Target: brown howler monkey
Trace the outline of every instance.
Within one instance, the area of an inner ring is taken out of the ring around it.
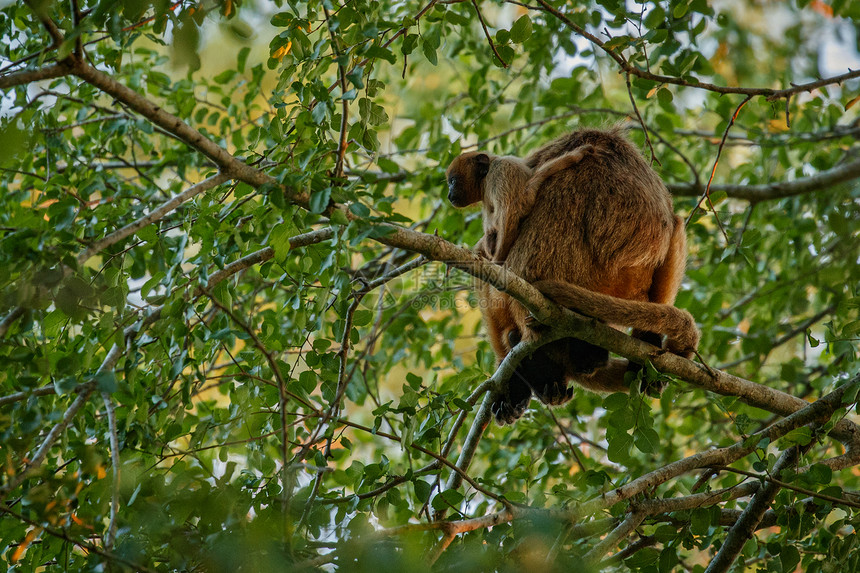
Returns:
[[[481,178],[469,191],[469,195],[449,197],[457,207],[464,207],[482,201],[483,238],[479,244],[482,255],[496,263],[503,263],[518,235],[521,222],[531,211],[537,197],[538,189],[548,177],[579,162],[587,154],[594,150],[589,144],[546,161],[536,171],[528,166],[523,159],[512,156],[500,156],[479,152],[470,152],[457,156],[448,169],[449,190],[458,187],[457,173],[464,171],[462,165],[473,165]]]
[[[695,349],[699,337],[690,314],[671,307],[681,283],[686,261],[686,244],[683,222],[673,214],[670,194],[643,157],[619,130],[587,130],[570,132],[541,147],[524,160],[527,168],[538,169],[559,157],[588,145],[591,149],[574,168],[562,169],[544,178],[537,190],[539,198],[519,226],[519,234],[505,260],[505,268],[537,286],[557,302],[608,322],[634,326],[634,335],[660,347],[662,334],[669,334],[666,349],[686,355]],[[627,360],[610,359],[606,350],[570,337],[547,344],[521,363],[504,392],[495,398],[492,410],[500,422],[513,422],[526,408],[532,391],[545,403],[560,404],[572,395],[566,384],[570,379],[597,391],[627,391],[623,376],[628,368]],[[494,350],[500,361],[521,339],[532,340],[540,337],[524,307],[493,287],[483,284],[479,292],[481,307]],[[488,168],[475,152],[458,157],[448,170],[449,198],[456,207],[478,201]]]

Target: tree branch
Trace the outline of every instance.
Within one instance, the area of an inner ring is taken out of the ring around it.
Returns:
[[[752,537],[757,527],[781,487],[773,482],[768,482],[754,496],[730,531],[716,556],[707,567],[705,573],[723,573],[727,571],[740,553],[746,541]],[[800,446],[792,446],[783,453],[777,461],[773,468],[773,474],[779,475],[781,471],[795,465],[799,456]]]
[[[730,197],[754,202],[784,198],[811,192],[818,192],[855,179],[860,178],[860,158],[811,176],[789,181],[763,184],[743,185],[733,184],[711,185],[711,192],[720,191],[724,192]],[[701,191],[700,187],[693,183],[670,183],[666,185],[674,196],[697,196]]]
[[[477,2],[476,0],[472,0],[472,5],[473,5],[485,36],[494,54],[504,68],[508,68],[508,65],[498,52],[488,30]]]
[[[623,522],[605,537],[583,556],[583,560],[587,563],[592,565],[598,562],[609,550],[617,545],[622,539],[626,537],[640,525],[647,515],[646,512],[640,509],[634,509],[626,518]]]
[[[258,186],[271,181],[270,177],[236,158],[224,149],[176,116],[171,114],[151,102],[143,96],[85,62],[76,62],[72,68],[73,74],[121,102],[153,123],[205,155],[228,175]]]
[[[65,76],[71,74],[71,68],[64,62],[32,70],[26,70],[5,75],[0,76],[0,90],[4,90],[13,87],[47,79],[52,79]]]
[[[727,447],[713,449],[692,455],[654,470],[604,494],[582,503],[570,510],[571,519],[580,519],[647,491],[673,478],[695,469],[717,465],[727,465],[755,451],[760,440],[766,437],[772,442],[794,429],[813,422],[820,423],[826,421],[839,408],[843,406],[843,397],[855,379],[840,386],[832,392],[783,419],[739,442]],[[694,494],[703,497],[697,498],[689,496],[691,500],[706,499],[709,494]],[[712,463],[710,459],[725,459],[733,461]],[[661,500],[662,503],[670,503],[669,500]],[[855,464],[858,455],[854,452]]]
[[[829,85],[837,84],[860,77],[860,70],[850,70],[843,74],[802,84],[794,85],[790,88],[779,90],[768,88],[753,88],[720,86],[693,78],[689,80],[678,77],[655,74],[649,71],[642,70],[629,63],[622,53],[606,46],[604,42],[575,23],[564,14],[544,0],[537,0],[541,7],[529,6],[530,9],[543,11],[551,14],[575,32],[597,46],[613,59],[623,71],[641,78],[663,84],[671,84],[701,89],[721,94],[739,94],[753,96],[766,96],[769,101],[785,98],[798,93],[807,92]]]

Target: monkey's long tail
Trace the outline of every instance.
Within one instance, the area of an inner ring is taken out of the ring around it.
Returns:
[[[541,292],[558,304],[599,320],[609,323],[668,336],[664,347],[675,354],[688,355],[697,349],[700,334],[690,313],[667,304],[627,300],[596,292],[560,280],[544,280],[533,283]]]

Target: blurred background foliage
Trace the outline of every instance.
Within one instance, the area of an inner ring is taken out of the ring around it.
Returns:
[[[695,84],[780,89],[860,68],[860,2],[699,0],[548,2],[641,69],[679,79],[675,84],[625,77],[614,60],[536,3],[445,1],[74,1],[1,4],[0,77],[53,65],[82,48],[89,62],[240,158],[310,196],[310,210],[296,207],[275,187],[226,181],[192,198],[162,218],[81,262],[83,249],[216,172],[207,156],[92,85],[70,76],[6,88],[0,101],[0,298],[6,336],[0,342],[0,447],[4,486],[0,520],[0,560],[13,571],[231,571],[429,569],[427,554],[442,535],[432,530],[385,536],[379,529],[428,522],[436,509],[455,519],[487,515],[502,506],[469,485],[437,495],[450,470],[439,462],[448,434],[471,391],[495,370],[467,276],[437,263],[425,263],[372,291],[351,309],[361,286],[415,257],[379,244],[374,223],[388,221],[473,246],[482,232],[477,209],[457,211],[445,201],[444,168],[460,151],[477,148],[520,156],[573,127],[624,125],[674,193],[676,210],[688,218],[689,271],[677,305],[692,312],[702,329],[701,357],[713,367],[812,400],[858,372],[860,191],[856,178],[786,197],[745,200],[737,189],[807,178],[858,161],[860,80],[854,79],[775,100],[718,93]],[[468,475],[493,494],[537,508],[567,509],[685,455],[737,442],[775,418],[770,414],[674,380],[660,398],[603,397],[578,389],[571,403],[551,411],[536,402],[514,427],[489,427]],[[825,502],[798,513],[799,492],[783,489],[773,506],[779,522],[746,544],[737,571],[854,571],[858,566],[856,508]],[[435,570],[576,570],[603,530],[575,536],[568,523],[543,514],[459,535],[431,567]],[[701,571],[725,534],[720,512],[744,507],[733,501],[649,520],[611,552],[652,540],[600,565],[608,571]],[[17,480],[50,430],[62,421],[82,384],[92,380],[99,390],[70,420],[35,473]],[[860,470],[798,475],[796,484],[839,497],[860,487]],[[334,233],[322,242],[290,250],[288,238],[329,225],[323,214],[331,202],[351,204],[354,222],[334,220]],[[202,291],[217,270],[268,245],[274,256]],[[763,473],[797,434],[736,463],[738,469]],[[691,473],[657,488],[654,496],[688,495],[699,476]],[[708,482],[716,490],[751,479],[725,471]],[[111,460],[109,411],[115,407],[119,468]],[[107,544],[113,492],[119,495],[116,540]],[[808,452],[803,465],[838,453],[838,444]],[[99,369],[113,344],[123,351],[114,368]],[[624,503],[583,521],[623,516]],[[339,379],[346,379],[344,407],[334,407]],[[694,209],[713,171],[711,200]],[[49,35],[39,18],[55,22],[62,42]],[[341,134],[349,144],[340,163]]]

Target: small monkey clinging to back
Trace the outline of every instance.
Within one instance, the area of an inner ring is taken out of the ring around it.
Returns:
[[[473,188],[473,193],[466,197],[458,197],[455,206],[462,207],[482,201],[483,236],[477,250],[494,262],[501,263],[506,259],[511,247],[518,236],[521,222],[532,210],[541,184],[550,176],[579,162],[594,149],[589,145],[585,145],[546,162],[536,170],[529,167],[524,160],[513,156],[499,156],[478,152],[466,153],[455,159],[448,172],[457,172],[457,162],[473,162],[477,170],[476,176],[483,176],[482,182]],[[456,176],[449,176],[449,186],[457,187]]]
[[[660,346],[662,334],[669,334],[665,348],[686,356],[696,348],[699,336],[691,315],[671,306],[679,289],[686,260],[686,246],[683,223],[672,211],[671,196],[637,149],[617,130],[582,130],[566,134],[535,151],[524,161],[526,169],[540,170],[569,153],[590,147],[573,168],[554,170],[533,185],[537,197],[527,216],[517,226],[518,236],[504,259],[506,269],[534,284],[556,302],[608,322],[636,327],[633,335]],[[588,388],[601,391],[625,391],[626,359],[609,359],[606,350],[575,339],[564,339],[545,345],[521,363],[504,392],[496,398],[492,408],[499,422],[511,422],[522,414],[533,390],[545,403],[559,404],[571,396],[566,384],[570,378]],[[500,361],[520,339],[535,340],[541,335],[531,327],[527,310],[507,295],[483,283],[479,293],[485,321],[494,349]],[[486,194],[490,163],[477,153],[459,155],[448,169],[449,198],[456,207],[475,203]],[[516,207],[520,203],[508,200],[507,205]],[[500,189],[498,180],[491,186]]]

